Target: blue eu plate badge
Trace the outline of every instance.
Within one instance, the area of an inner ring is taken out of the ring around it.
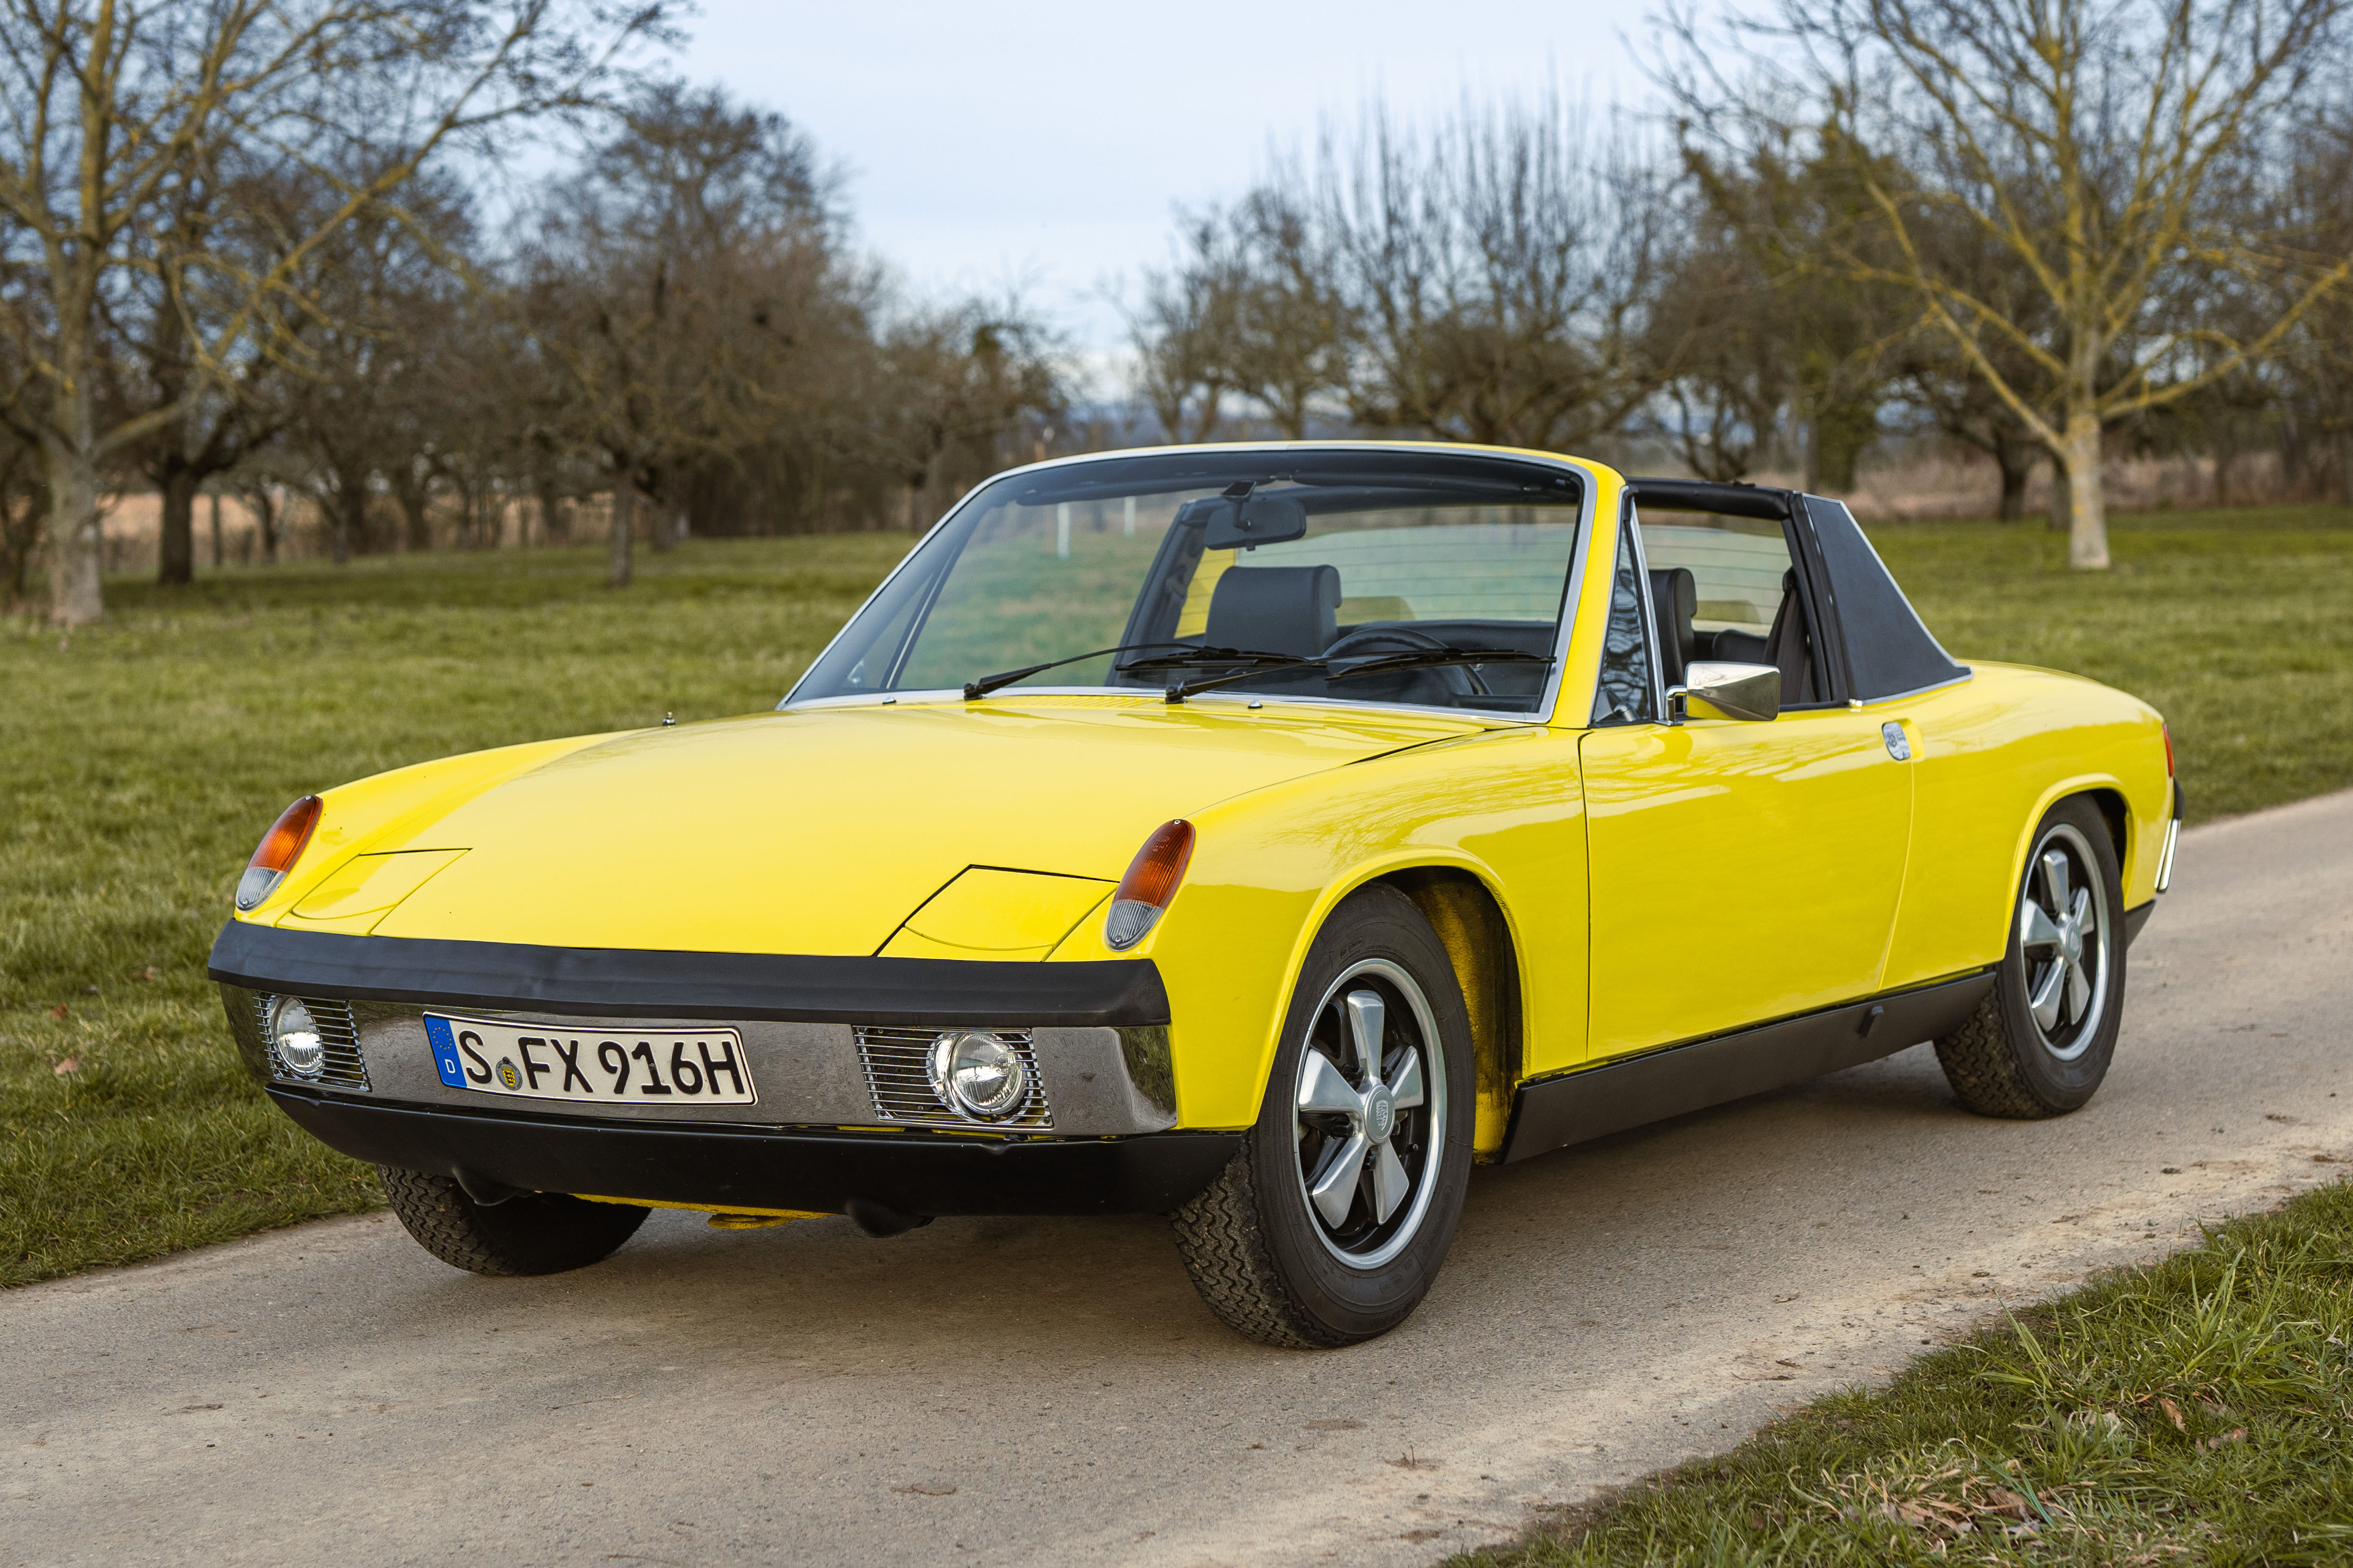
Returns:
[[[446,1018],[427,1015],[424,1021],[440,1082],[451,1088],[467,1088],[467,1080],[456,1045],[450,1022]]]

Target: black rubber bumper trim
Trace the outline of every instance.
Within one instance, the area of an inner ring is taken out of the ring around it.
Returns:
[[[1162,1213],[1179,1207],[1205,1187],[1240,1148],[1240,1132],[1171,1132],[1115,1139],[1025,1141],[483,1115],[409,1105],[361,1102],[271,1085],[270,1098],[308,1131],[339,1152],[372,1163],[463,1177],[470,1190],[494,1186],[680,1203],[841,1213],[856,1199],[915,1215]]]
[[[1050,963],[596,949],[291,931],[232,920],[219,933],[208,962],[210,978],[259,991],[594,1016],[765,1019],[882,1025],[1001,1027],[1166,1025],[1171,1021],[1169,999],[1150,959]]]
[[[2154,898],[2141,905],[2125,911],[2123,922],[2126,947],[2129,949],[2156,910],[2157,902]]]

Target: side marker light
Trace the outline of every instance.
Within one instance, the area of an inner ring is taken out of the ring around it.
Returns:
[[[322,803],[317,795],[305,795],[290,805],[265,835],[239,881],[235,904],[239,911],[248,911],[262,903],[282,880],[307,846],[320,816]]]
[[[1105,943],[1115,951],[1125,951],[1137,943],[1152,930],[1176,895],[1190,859],[1196,833],[1189,822],[1176,818],[1156,828],[1138,852],[1114,892],[1104,930]]]

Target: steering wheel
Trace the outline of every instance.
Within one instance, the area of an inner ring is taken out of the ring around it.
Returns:
[[[1333,659],[1391,653],[1430,650],[1451,651],[1452,646],[1440,637],[1405,626],[1365,626],[1343,635],[1323,652],[1323,658]],[[1489,689],[1473,666],[1460,665],[1396,672],[1410,685],[1430,677],[1451,696],[1489,693]],[[1384,678],[1369,677],[1377,686]]]

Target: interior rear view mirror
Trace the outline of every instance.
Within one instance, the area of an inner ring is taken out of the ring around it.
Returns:
[[[1781,671],[1775,666],[1729,661],[1694,661],[1687,667],[1685,685],[1670,689],[1671,705],[1678,705],[1682,716],[1763,721],[1776,720],[1780,708]]]
[[[1207,550],[1246,548],[1299,539],[1306,531],[1307,515],[1303,502],[1281,494],[1253,495],[1238,502],[1224,498],[1189,503],[1207,510],[1207,527],[1203,544]]]

